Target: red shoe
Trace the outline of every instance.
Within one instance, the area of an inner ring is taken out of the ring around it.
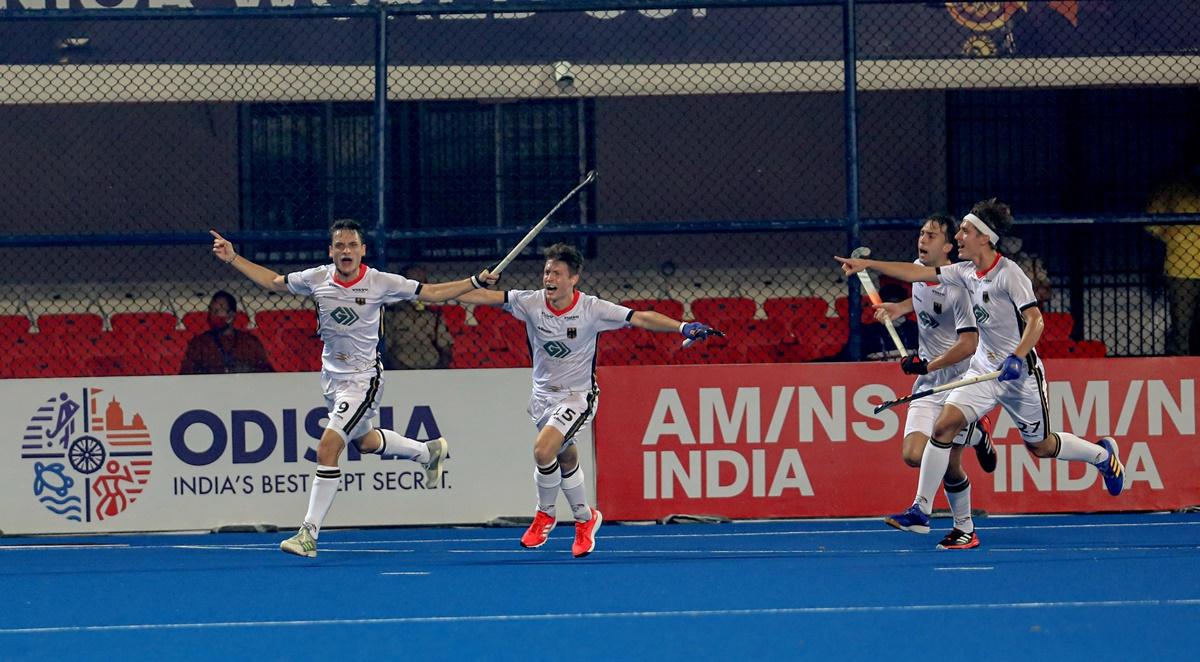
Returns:
[[[977,422],[978,429],[984,434],[983,439],[978,442],[974,447],[977,458],[981,467],[986,473],[990,473],[994,472],[997,466],[997,454],[993,445],[992,436],[993,425],[990,415],[980,418]]]
[[[533,522],[521,538],[520,543],[522,547],[529,548],[538,548],[547,542],[550,533],[556,525],[556,518],[540,510],[537,509]]]
[[[591,510],[591,519],[585,522],[575,522],[576,532],[575,539],[572,548],[573,557],[580,558],[586,556],[594,550],[595,544],[595,534],[601,526],[603,519],[602,513],[593,507]]]
[[[968,533],[962,531],[956,528],[949,532],[935,548],[943,550],[966,549],[970,549],[978,547],[980,543],[979,539],[975,531]]]

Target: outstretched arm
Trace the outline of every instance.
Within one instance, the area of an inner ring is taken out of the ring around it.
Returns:
[[[636,327],[657,332],[679,332],[683,323],[660,313],[653,311],[635,311],[633,315],[630,319],[630,324]]]
[[[688,347],[692,342],[705,339],[709,336],[717,336],[724,337],[724,333],[705,324],[696,321],[684,323],[654,311],[635,311],[629,321],[631,325],[651,331],[662,332],[678,331],[685,338],[683,346]]]
[[[427,283],[422,286],[421,291],[417,298],[421,301],[431,303],[438,303],[457,298],[462,301],[462,296],[480,288],[485,288],[498,282],[499,276],[492,274],[486,269],[478,274],[469,278],[456,281],[441,283]],[[501,304],[504,298],[502,293],[493,293],[501,295]]]
[[[886,276],[909,282],[927,281],[932,282],[939,281],[937,270],[933,267],[928,267],[918,264],[907,262],[889,262],[860,258],[846,258],[835,256],[835,259],[841,263],[842,269],[847,276],[856,274],[867,269],[873,269]]]
[[[491,290],[477,289],[462,294],[455,297],[456,300],[462,303],[490,305],[497,306],[503,305],[505,301],[505,292],[495,291]]]
[[[272,270],[257,264],[241,256],[235,252],[230,242],[222,237],[216,230],[210,229],[210,234],[214,237],[212,251],[215,257],[232,266],[258,285],[268,290],[287,293],[288,289],[283,276]]]

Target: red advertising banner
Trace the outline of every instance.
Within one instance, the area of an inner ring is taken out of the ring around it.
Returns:
[[[673,514],[720,515],[733,518],[873,516],[903,511],[913,500],[919,471],[904,464],[900,452],[907,406],[873,415],[874,405],[910,393],[912,381],[894,364],[874,363],[830,364],[609,367],[597,369],[603,396],[594,428],[598,505],[611,520],[650,520]],[[1173,509],[1200,503],[1200,443],[1196,435],[1196,375],[1200,373],[1200,358],[1153,359],[1076,359],[1047,361],[1051,429],[1069,431],[1093,442],[1102,435],[1117,438],[1126,468],[1125,490],[1118,498],[1107,494],[1096,470],[1088,464],[1035,458],[1024,447],[1010,417],[1000,409],[996,412],[995,439],[999,460],[995,473],[984,474],[969,451],[962,461],[972,481],[973,506],[994,513],[1026,513]],[[947,507],[941,493],[934,508]]]

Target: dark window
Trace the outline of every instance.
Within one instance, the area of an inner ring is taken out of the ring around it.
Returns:
[[[538,220],[576,183],[589,158],[585,133],[587,103],[578,101],[539,100],[497,103],[451,101],[391,104],[389,114],[390,189],[388,203],[388,228],[528,227]],[[335,104],[248,105],[243,112],[242,204],[245,228],[256,230],[321,230],[338,217],[358,218],[371,228],[374,211],[374,136],[371,104]],[[481,239],[472,241],[431,239],[407,246],[389,246],[389,255],[397,259],[475,257],[487,258],[505,254],[511,240]],[[555,214],[558,223],[582,223],[588,219],[589,197],[577,199]],[[536,254],[537,243],[527,253]]]
[[[994,196],[1010,203],[1017,217],[1067,215],[1134,214],[1143,212],[1154,187],[1186,162],[1185,147],[1200,131],[1200,91],[1193,89],[1155,88],[1125,89],[1010,90],[957,91],[948,93],[948,168],[950,209],[967,210],[976,201]]]

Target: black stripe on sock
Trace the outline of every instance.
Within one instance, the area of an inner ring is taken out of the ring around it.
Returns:
[[[331,471],[317,470],[316,475],[319,478],[333,479],[337,479],[341,477],[340,469],[336,469]]]
[[[931,436],[929,443],[938,448],[943,449],[950,449],[954,442],[944,442],[934,439]]]
[[[1050,433],[1053,435],[1056,441],[1055,448],[1050,457],[1057,458],[1061,450],[1062,443],[1061,438],[1058,433]]]
[[[961,483],[955,484],[951,484],[947,481],[944,480],[944,487],[946,492],[951,493],[958,493],[963,491],[970,487],[970,482],[969,477],[964,477]]]
[[[563,475],[563,479],[569,478],[571,476],[578,472],[579,468],[580,468],[578,464],[573,468],[573,469]]]
[[[538,466],[537,469],[541,474],[548,475],[555,473],[559,470],[559,463],[556,459],[552,464],[547,467]]]

